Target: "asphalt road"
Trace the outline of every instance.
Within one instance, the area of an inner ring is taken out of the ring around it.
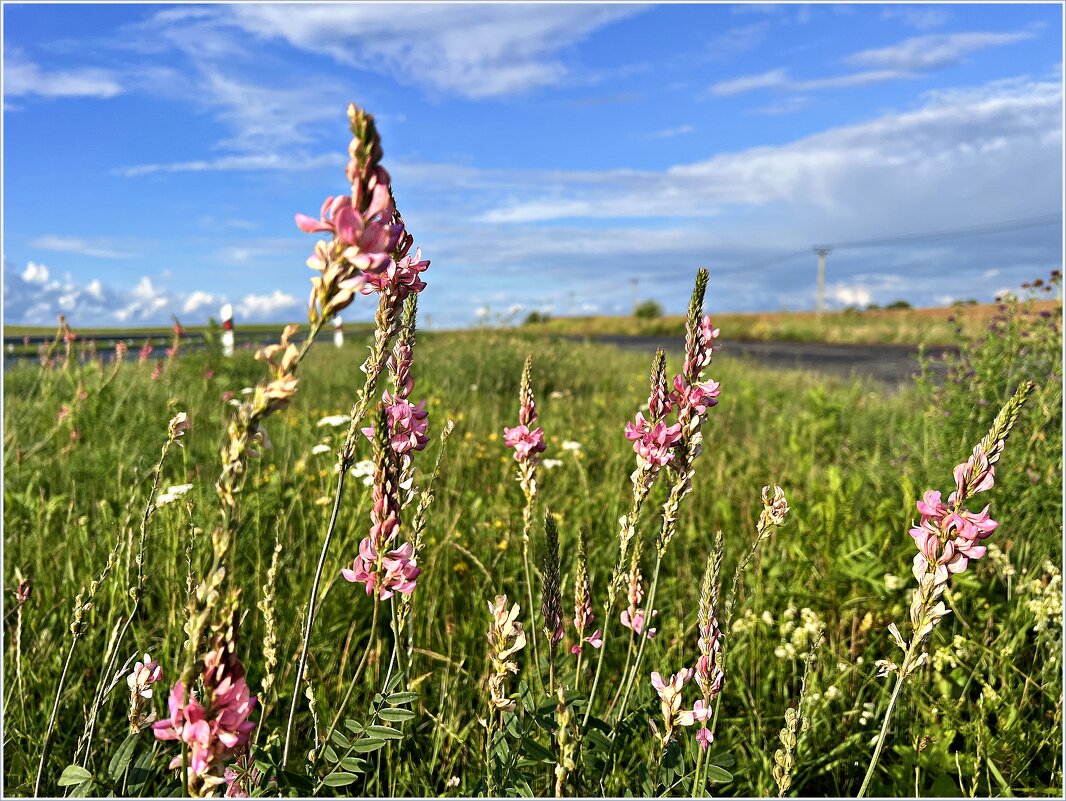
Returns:
[[[845,377],[855,376],[872,378],[884,384],[893,385],[909,382],[919,370],[918,347],[903,345],[854,345],[788,342],[757,342],[723,341],[715,354],[715,360],[745,358],[773,367],[813,370]],[[684,351],[684,339],[676,337],[614,336],[588,337],[590,341],[614,345],[621,348],[646,351],[650,356],[658,348],[675,352]],[[929,348],[926,355],[934,359],[933,369],[940,377],[946,373],[946,366],[941,359],[951,348]]]

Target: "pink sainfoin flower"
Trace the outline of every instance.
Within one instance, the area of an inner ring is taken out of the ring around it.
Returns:
[[[62,404],[59,411],[57,415],[57,422],[61,423],[69,417],[71,413],[71,407],[66,404]]]
[[[428,268],[431,261],[421,259],[421,250],[417,248],[414,256],[405,255],[398,259],[391,259],[382,271],[365,275],[365,282],[360,291],[365,294],[390,290],[395,292],[401,302],[409,295],[420,292],[426,287],[426,283],[419,276]]]
[[[694,711],[682,709],[683,704],[682,693],[684,684],[692,677],[692,669],[684,669],[672,675],[670,681],[666,682],[658,672],[651,672],[651,683],[660,698],[664,727],[664,732],[658,735],[661,746],[665,748],[672,740],[677,726],[692,726],[695,721]]]
[[[579,532],[578,551],[578,565],[575,586],[574,613],[574,624],[576,637],[578,642],[571,647],[571,654],[580,654],[585,642],[598,650],[602,645],[602,638],[601,631],[597,629],[591,636],[585,636],[585,631],[590,628],[595,620],[592,601],[590,581],[588,573],[584,529]]]
[[[707,347],[712,351],[718,347],[714,343],[720,333],[720,328],[717,328],[712,325],[710,315],[703,315],[701,322],[701,330],[702,338]]]
[[[138,352],[138,359],[139,363],[144,364],[150,359],[153,348],[152,345],[151,340],[147,340]]]
[[[668,425],[663,420],[653,424],[645,419],[639,411],[634,422],[626,423],[625,434],[626,438],[632,441],[634,450],[643,463],[657,469],[668,463],[673,457],[672,448],[681,436],[681,424]]]
[[[519,425],[513,428],[504,428],[504,440],[506,445],[515,449],[514,458],[521,463],[528,462],[536,455],[546,450],[543,428],[532,428],[538,417],[530,380],[531,359],[527,358],[523,373],[520,391]]]
[[[343,577],[350,582],[364,583],[368,596],[376,591],[380,599],[389,599],[394,593],[409,594],[415,589],[417,578],[421,571],[417,566],[412,543],[404,543],[401,547],[382,554],[375,547],[370,537],[361,540],[359,553],[350,569],[346,568],[342,570]]]
[[[651,620],[645,621],[645,613],[642,609],[632,612],[628,609],[622,611],[620,615],[620,621],[623,626],[632,630],[638,635],[645,633],[645,623]],[[645,636],[649,639],[654,638],[657,632],[657,628],[647,628]],[[657,617],[658,610],[652,610],[651,614],[651,618]]]
[[[688,384],[682,375],[676,375],[674,381],[674,391],[672,395],[672,399],[675,405],[689,409],[697,415],[703,416],[708,409],[717,405],[720,392],[720,383],[713,380]]]
[[[543,429],[539,427],[531,431],[527,425],[520,425],[513,428],[504,428],[504,440],[506,445],[515,449],[514,459],[519,462],[528,461],[532,456],[544,452],[546,448]]]
[[[161,359],[157,360],[156,364],[150,376],[151,380],[155,381],[159,380],[162,376],[164,371],[164,361]]]
[[[237,760],[225,769],[223,776],[227,789],[224,797],[231,798],[247,798],[251,797],[250,791],[257,789],[260,783],[261,773],[255,766],[253,761],[246,752],[238,756]]]
[[[913,572],[920,583],[927,572],[932,572],[934,585],[946,583],[949,575],[963,572],[971,560],[980,559],[986,552],[986,547],[979,543],[989,537],[999,524],[989,517],[987,504],[980,513],[973,513],[961,506],[960,498],[991,489],[994,483],[994,465],[990,465],[983,453],[955,467],[956,490],[949,496],[947,505],[941,501],[941,492],[929,490],[916,505],[921,518],[918,526],[911,528],[910,533],[920,552],[914,557]],[[967,478],[974,477],[967,491]]]
[[[154,718],[155,714],[151,703],[154,693],[152,685],[162,680],[163,675],[161,666],[147,654],[143,654],[143,661],[138,661],[132,671],[127,677],[127,681],[130,691],[130,709],[129,718],[131,733],[140,733]]]
[[[333,235],[336,242],[346,247],[343,252],[347,262],[357,269],[368,272],[379,271],[385,268],[389,260],[389,254],[396,244],[400,234],[391,223],[393,205],[388,189],[389,177],[384,168],[379,167],[373,177],[374,183],[371,202],[363,213],[355,210],[351,196],[327,197],[322,206],[318,221],[300,213],[295,215],[297,227],[304,233],[327,232]]]
[[[392,198],[389,173],[380,165],[382,149],[373,116],[351,104],[348,111],[352,136],[346,173],[351,186],[351,195],[325,198],[318,220],[300,214],[296,215],[296,226],[308,233],[322,232],[332,234],[332,240],[318,242],[307,265],[321,274],[312,278],[311,306],[313,322],[328,318],[347,307],[357,291],[366,291],[368,281],[373,278],[376,290],[397,289],[393,297],[422,289],[417,274],[428,266],[428,262],[416,269],[411,261],[402,262],[412,244]],[[403,288],[394,287],[394,282],[401,283]]]
[[[423,451],[430,438],[427,433],[429,425],[425,399],[415,406],[405,399],[394,399],[385,391],[383,398],[389,423],[389,444],[396,454],[406,454],[412,451]],[[373,441],[374,426],[361,429],[363,434]]]
[[[189,750],[189,784],[203,785],[209,788],[222,783],[221,772],[223,762],[246,743],[256,724],[248,719],[256,705],[256,698],[250,694],[240,663],[233,658],[225,660],[220,649],[214,649],[204,657],[203,698],[187,697],[185,685],[180,680],[172,688],[168,702],[169,716],[153,724],[152,728],[157,739],[166,741],[175,740],[183,742]],[[180,768],[183,762],[180,752],[170,763],[169,769]]]
[[[400,527],[400,507],[397,478],[399,454],[394,450],[388,433],[389,421],[386,406],[379,405],[377,413],[378,426],[374,428],[375,464],[374,481],[372,493],[371,526],[368,536],[361,541],[358,553],[351,568],[342,569],[342,576],[350,582],[364,583],[367,594],[376,593],[380,599],[389,599],[394,593],[409,594],[415,589],[415,581],[420,573],[411,543],[404,543],[400,548],[389,548],[397,537]]]

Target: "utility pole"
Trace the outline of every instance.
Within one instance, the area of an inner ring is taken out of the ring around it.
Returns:
[[[818,258],[817,293],[817,303],[816,310],[819,317],[824,309],[825,269],[826,256],[831,252],[832,248],[827,246],[814,246],[813,251],[817,254]]]

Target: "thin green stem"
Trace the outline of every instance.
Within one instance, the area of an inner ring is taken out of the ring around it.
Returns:
[[[80,638],[78,635],[74,635],[65,661],[57,687],[53,706],[42,747],[40,762],[34,786],[33,796],[38,798],[43,773],[50,747],[61,696],[75,648]]]
[[[375,594],[371,624],[366,646],[350,681],[344,697],[339,705],[325,737],[323,741],[328,743],[341,718],[368,660],[369,654],[375,639],[380,601],[379,597]],[[390,659],[390,673],[391,671],[391,657]]]
[[[299,702],[300,690],[306,665],[318,591],[330,544],[335,530],[347,471],[342,466],[330,518],[316,570],[312,586],[300,657],[295,680],[293,696],[287,723],[283,752],[282,767],[287,766],[291,735],[296,708]]]
[[[911,651],[909,650],[898,672],[897,681],[885,713],[881,729],[862,785],[856,798],[863,798],[867,792],[883,748],[891,720],[892,713],[900,695],[905,679],[906,673],[910,663]]]

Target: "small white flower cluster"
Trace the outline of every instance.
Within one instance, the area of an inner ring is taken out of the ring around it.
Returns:
[[[337,414],[321,418],[317,423],[317,427],[322,427],[327,426],[335,428],[347,425],[351,419],[349,415],[345,414]]]
[[[956,634],[949,645],[939,647],[932,655],[932,663],[935,670],[939,673],[943,673],[945,667],[952,669],[959,667],[960,663],[965,662],[971,655],[969,648],[969,643],[965,637]]]
[[[987,546],[985,557],[986,563],[991,567],[996,576],[1003,580],[1009,579],[1016,575],[1015,569],[1011,563],[1009,557],[993,542]]]
[[[371,460],[361,460],[353,465],[351,469],[351,475],[356,478],[362,478],[362,483],[366,486],[372,486],[374,482],[375,463]]]
[[[561,466],[564,464],[562,460],[549,458],[547,459],[543,459],[540,464],[546,469],[553,469]]]
[[[884,576],[885,589],[889,592],[895,592],[910,584],[907,580],[887,572]]]
[[[784,612],[782,621],[779,626],[779,633],[782,641],[775,649],[774,654],[780,659],[790,659],[805,658],[808,652],[815,644],[824,628],[824,624],[816,613],[808,607],[800,608],[798,620],[796,608],[790,605]]]
[[[156,498],[155,505],[160,506],[166,505],[175,501],[187,493],[194,486],[191,483],[172,486]]]
[[[865,702],[862,707],[859,719],[859,725],[862,727],[866,727],[874,717],[875,709],[873,702]]]
[[[1044,577],[1022,578],[1017,589],[1020,594],[1032,596],[1027,600],[1026,605],[1036,620],[1034,631],[1052,630],[1061,630],[1063,623],[1063,584],[1061,572],[1056,564],[1046,560],[1043,566]]]
[[[765,610],[757,617],[751,609],[744,609],[744,615],[731,623],[730,631],[735,634],[741,634],[753,630],[761,623],[771,627],[777,623],[771,612]]]

